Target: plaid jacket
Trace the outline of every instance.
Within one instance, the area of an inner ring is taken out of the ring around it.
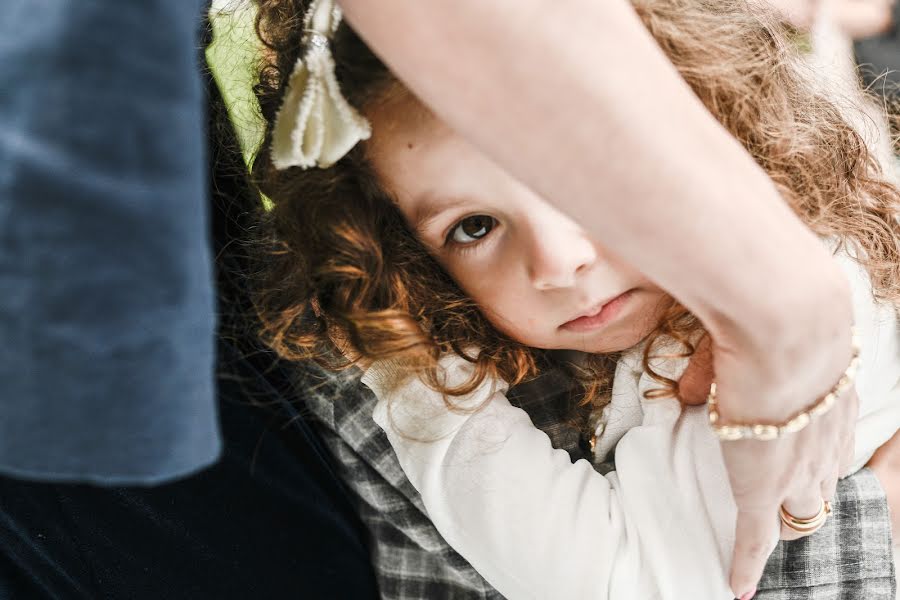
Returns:
[[[384,433],[371,418],[376,401],[372,393],[352,377],[336,377],[309,370],[302,385],[305,406],[337,459],[340,474],[356,495],[358,508],[372,535],[372,558],[383,598],[392,600],[461,598],[466,599],[503,598],[471,566],[446,543],[430,521],[416,490],[407,480]],[[876,478],[865,470],[840,482],[833,514],[826,525],[812,537],[778,545],[769,561],[756,597],[762,600],[828,599],[853,600],[895,600],[895,584],[889,516],[884,494]],[[510,401],[527,412],[536,426],[546,432],[555,447],[567,450],[573,460],[591,457],[578,418],[570,417],[574,411],[561,374],[551,372],[535,381],[517,387],[509,392]],[[601,471],[609,470],[610,465],[595,465]]]

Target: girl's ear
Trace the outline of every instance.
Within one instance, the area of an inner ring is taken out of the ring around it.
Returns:
[[[711,337],[706,334],[698,345],[687,368],[679,381],[678,388],[679,398],[684,405],[702,405],[706,403],[711,383],[714,379],[714,372]]]

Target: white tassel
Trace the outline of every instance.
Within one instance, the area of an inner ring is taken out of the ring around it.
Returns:
[[[288,81],[284,99],[275,120],[272,143],[272,162],[277,169],[286,169],[294,166],[327,168],[339,160],[361,140],[369,139],[371,132],[370,124],[345,100],[335,76],[335,65],[328,41],[340,23],[341,13],[331,0],[314,0],[304,20],[308,47],[305,54],[297,62]]]

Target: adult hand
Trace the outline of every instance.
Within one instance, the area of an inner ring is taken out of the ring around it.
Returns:
[[[839,473],[852,456],[858,401],[855,391],[849,391],[838,400],[830,412],[816,419],[801,431],[772,441],[742,440],[722,443],[723,454],[738,510],[735,545],[730,581],[737,598],[751,598],[766,562],[781,532],[786,540],[801,537],[791,530],[780,531],[779,507],[799,518],[813,517],[820,510],[822,501],[833,499]],[[829,368],[823,368],[822,360],[803,362],[796,360],[795,382],[791,382],[782,368],[772,367],[771,376],[752,381],[747,379],[747,362],[761,359],[741,346],[714,340],[712,351],[719,391],[720,412],[723,422],[760,423],[780,423],[811,406],[830,390],[850,361],[849,325],[845,336],[835,336],[828,348],[832,353]],[[807,376],[818,368],[820,380],[817,384]],[[824,358],[821,348],[810,348],[820,359]]]
[[[799,517],[813,516],[820,508],[822,499],[832,500],[839,473],[843,472],[852,460],[855,422],[858,400],[855,390],[850,390],[830,413],[801,432],[776,441],[767,442],[747,441],[722,443],[739,512],[736,546],[732,571],[732,585],[737,597],[742,597],[753,590],[777,537],[787,540],[797,539],[805,535],[780,524],[778,509],[782,503],[788,512]],[[683,403],[700,406],[706,402],[710,384],[714,378],[714,346],[708,336],[700,343],[679,383],[679,393]],[[900,505],[900,436],[891,448],[885,447],[873,461],[878,474],[884,474],[883,481],[890,475],[894,481],[893,500]]]
[[[854,454],[855,427],[859,401],[855,387],[847,392],[841,400],[849,410],[849,416],[852,416],[851,422],[851,429],[843,442],[838,444],[838,468],[823,486],[822,500],[832,501],[838,477],[845,475],[851,464]],[[781,523],[779,518],[780,528],[780,540],[795,540],[810,534],[801,533]],[[789,504],[785,503],[785,509],[792,514],[798,516],[812,516],[812,513],[795,513],[789,508]]]
[[[732,580],[738,598],[750,591],[762,571],[779,527],[781,540],[795,540],[805,535],[779,523],[777,503],[772,510],[773,499],[783,495],[785,509],[795,516],[813,516],[820,506],[818,493],[808,490],[820,490],[822,499],[832,500],[838,477],[853,457],[853,435],[858,399],[855,390],[851,390],[822,424],[813,429],[808,428],[796,436],[773,442],[727,442],[723,448],[732,478],[732,485],[738,506],[746,507],[738,526],[740,547],[736,549]],[[695,406],[706,403],[709,387],[715,376],[713,369],[713,348],[710,337],[706,337],[699,343],[688,367],[678,384],[678,390],[683,403]],[[885,488],[893,487],[889,496],[898,506],[895,513],[900,512],[900,433],[890,449],[886,445],[873,460],[872,467],[883,481],[892,480]],[[817,444],[821,447],[825,443],[820,461],[805,464],[794,459],[792,453],[802,446],[801,455]],[[772,478],[757,462],[761,459],[774,462],[783,479]],[[828,437],[828,430],[844,437],[836,446]],[[784,460],[789,468],[776,463]],[[796,490],[796,496],[790,497],[791,490]]]

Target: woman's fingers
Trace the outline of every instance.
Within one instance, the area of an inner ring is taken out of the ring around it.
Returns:
[[[816,424],[820,429],[820,438],[837,440],[831,447],[820,447],[820,456],[813,458],[814,462],[810,463],[803,469],[799,469],[791,485],[792,492],[786,496],[782,504],[787,513],[799,519],[807,519],[813,517],[821,510],[823,501],[833,501],[840,473],[847,471],[852,464],[854,453],[855,428],[841,427],[845,423],[855,423],[858,410],[858,400],[855,389],[851,389],[840,400],[831,413],[822,418],[822,422]],[[800,533],[782,523],[781,538],[785,540],[793,540],[810,535],[815,531]],[[807,431],[800,434],[800,439],[812,432]],[[815,442],[812,440],[803,440],[807,445]]]
[[[770,442],[750,441],[723,442],[722,449],[737,510],[734,549],[729,582],[736,598],[742,598],[754,592],[768,557],[778,540],[780,531],[779,525],[778,508],[783,495],[781,481],[793,481],[793,470],[787,474],[776,474],[772,480],[772,473],[778,466],[793,467],[792,463],[780,463],[778,448],[784,442],[778,440]]]
[[[840,469],[840,465],[835,465],[828,477],[822,481],[820,488],[821,490],[821,497],[827,501],[832,502],[835,496],[837,484],[839,477]]]
[[[736,598],[746,599],[755,594],[757,585],[769,556],[778,540],[779,527],[778,506],[766,506],[747,510],[739,510],[736,527],[736,538],[730,580],[730,584]]]
[[[822,489],[825,484],[823,483],[819,485],[812,485],[802,493],[786,499],[781,505],[787,513],[797,519],[804,520],[812,519],[818,515],[823,508],[823,500]],[[800,532],[788,526],[783,522],[781,522],[781,539],[788,540],[793,540],[813,534],[815,531],[805,532]],[[833,492],[828,496],[829,500],[833,496]]]
[[[833,499],[841,465],[846,464],[853,451],[852,432],[857,410],[857,399],[854,392],[845,394],[831,412],[817,419],[801,432],[785,435],[778,440],[725,442],[722,447],[738,511],[735,547],[730,581],[737,599],[754,590],[770,553],[779,538],[793,540],[813,532],[803,533],[782,525],[779,510],[783,505],[788,514],[800,520],[810,519],[820,514],[824,501]]]

